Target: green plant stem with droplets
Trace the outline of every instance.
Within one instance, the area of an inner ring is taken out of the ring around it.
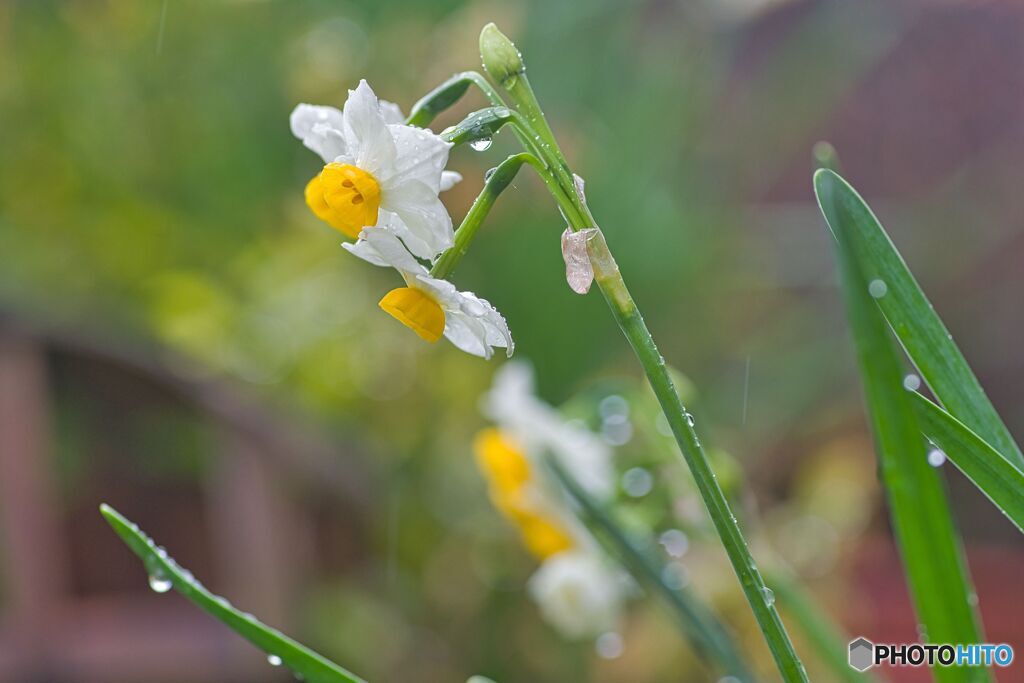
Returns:
[[[774,605],[773,594],[767,588],[694,429],[691,417],[683,405],[665,363],[627,287],[611,252],[588,207],[581,188],[564,159],[525,75],[525,68],[516,47],[492,24],[488,24],[481,33],[481,52],[486,70],[507,92],[513,104],[533,131],[534,140],[554,172],[562,194],[572,203],[571,211],[562,210],[572,230],[595,229],[587,244],[595,278],[617,322],[633,349],[653,389],[683,456],[694,478],[711,518],[784,681],[788,683],[808,680],[805,670],[791,642]]]

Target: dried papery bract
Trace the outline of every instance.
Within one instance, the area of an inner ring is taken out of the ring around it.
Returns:
[[[587,241],[598,231],[593,228],[574,232],[568,228],[561,234],[561,249],[566,268],[566,280],[570,288],[577,294],[587,294],[594,280],[594,272],[587,249]]]

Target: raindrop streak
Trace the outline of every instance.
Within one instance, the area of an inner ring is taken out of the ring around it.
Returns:
[[[623,653],[624,647],[622,636],[615,632],[608,632],[599,636],[595,642],[595,649],[598,655],[605,659],[614,659],[619,657]]]
[[[870,282],[868,286],[868,292],[872,298],[879,299],[885,296],[888,290],[887,284],[882,279],[875,279]]]
[[[282,664],[282,658],[276,655],[272,654],[267,654],[267,662],[272,666],[277,667]]]
[[[649,471],[640,467],[635,467],[628,470],[623,474],[622,481],[623,488],[628,495],[638,498],[646,495],[653,489],[653,478]]]
[[[911,373],[905,376],[903,380],[903,387],[908,391],[915,391],[919,389],[921,385],[921,378],[915,374]]]
[[[764,585],[760,590],[762,596],[767,607],[772,607],[775,602],[775,597],[774,593],[771,589]]]
[[[469,146],[474,150],[480,152],[485,151],[491,147],[492,143],[492,139],[488,137],[483,137],[469,142]]]
[[[747,356],[745,367],[742,409],[742,424],[746,424],[749,389],[750,368],[751,360],[751,356]]]
[[[928,463],[933,467],[941,467],[945,462],[947,458],[946,454],[942,451],[936,448],[929,450],[927,457]]]

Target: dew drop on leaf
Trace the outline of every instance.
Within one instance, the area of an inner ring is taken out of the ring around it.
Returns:
[[[927,457],[928,463],[933,467],[941,467],[945,462],[947,457],[943,451],[934,447],[928,452]]]
[[[268,654],[267,658],[267,662],[272,666],[276,667],[282,665],[282,660],[279,656],[272,654]]]
[[[911,373],[905,376],[903,380],[903,386],[908,391],[915,391],[921,387],[921,380],[918,375]]]
[[[774,593],[771,589],[765,586],[760,589],[761,594],[766,606],[771,607],[773,606],[775,601],[775,597]]]
[[[484,137],[471,141],[469,144],[472,149],[479,152],[485,151],[491,147],[492,143],[492,139],[489,137]]]
[[[873,279],[868,286],[868,292],[872,298],[879,299],[885,296],[888,290],[887,284],[882,279]]]

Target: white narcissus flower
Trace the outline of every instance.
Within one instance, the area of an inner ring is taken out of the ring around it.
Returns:
[[[325,168],[308,183],[305,192],[306,202],[316,215],[351,238],[357,238],[363,229],[386,224],[419,258],[432,259],[453,243],[452,220],[438,196],[443,186],[450,187],[453,177],[443,177],[451,145],[430,131],[402,124],[393,105],[380,103],[364,79],[349,95],[342,111],[330,107],[299,104],[290,116],[292,133],[325,161]]]
[[[343,244],[344,249],[377,266],[390,266],[399,271],[406,283],[406,287],[396,288],[385,295],[379,303],[380,307],[429,342],[435,342],[443,335],[457,347],[465,352],[488,359],[493,355],[493,348],[505,348],[510,357],[515,346],[506,322],[499,312],[487,301],[469,292],[462,292],[446,280],[431,277],[428,270],[413,256],[389,225],[364,230],[355,244]]]
[[[606,500],[615,487],[610,447],[584,427],[565,420],[558,411],[534,395],[532,370],[525,363],[507,363],[497,372],[491,388],[482,401],[482,409],[498,426],[482,431],[475,441],[476,462],[488,481],[490,497],[496,508],[517,527],[525,545],[543,563],[528,583],[531,597],[537,602],[545,618],[564,635],[570,638],[595,635],[613,628],[630,589],[628,577],[610,564],[592,537],[575,516],[563,492],[544,475],[543,455],[552,455],[587,492],[599,500]]]
[[[381,113],[384,119],[387,124],[401,125],[405,124],[406,117],[399,105],[393,102],[385,100],[379,100]],[[446,170],[442,172],[440,182],[440,191],[444,192],[450,189],[464,178],[459,172]]]
[[[623,596],[628,584],[621,572],[609,566],[604,558],[593,552],[570,550],[549,557],[528,581],[528,592],[538,605],[544,618],[567,638],[579,638],[596,635],[615,629],[621,613]]]

